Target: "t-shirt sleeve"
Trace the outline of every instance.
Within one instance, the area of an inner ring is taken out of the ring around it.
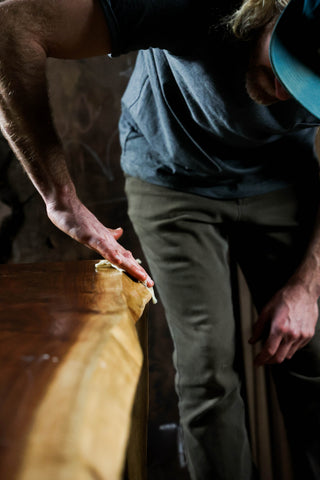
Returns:
[[[130,51],[144,49],[151,47],[163,48],[171,50],[185,46],[194,36],[197,31],[202,35],[206,26],[202,23],[206,17],[205,10],[201,4],[209,3],[203,0],[100,0],[104,12],[111,36],[112,50],[112,56],[117,56]]]

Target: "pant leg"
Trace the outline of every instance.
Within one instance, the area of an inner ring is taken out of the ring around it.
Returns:
[[[226,202],[213,202],[207,199],[150,185],[135,179],[129,179],[126,186],[129,203],[129,213],[139,238],[164,306],[174,345],[174,361],[176,369],[176,387],[179,399],[179,409],[189,470],[193,480],[248,480],[253,478],[253,469],[245,422],[244,404],[240,392],[241,383],[235,362],[235,328],[230,280],[228,243],[223,219],[235,213],[235,203],[229,202],[223,211],[218,211]]]
[[[251,199],[243,207],[243,225],[235,231],[233,242],[241,265],[258,309],[262,308],[275,292],[284,285],[303,257],[311,232],[318,200],[314,191],[300,193],[292,188],[260,199]],[[318,321],[315,336],[307,346],[297,352],[292,359],[271,367],[272,374],[274,379],[291,449],[295,476],[299,480],[315,480],[320,478],[320,326]]]

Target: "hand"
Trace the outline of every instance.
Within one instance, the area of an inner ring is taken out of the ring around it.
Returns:
[[[99,221],[80,201],[75,195],[72,199],[55,201],[46,203],[48,218],[61,230],[80,243],[94,250],[115,265],[120,267],[139,281],[146,282],[147,287],[151,287],[154,283],[146,272],[136,261],[133,257],[130,251],[123,248],[117,241],[122,236],[123,232],[122,227],[114,230],[103,226]]]
[[[310,295],[305,286],[301,284],[289,284],[275,294],[275,295],[262,311],[256,323],[253,328],[253,334],[249,342],[253,344],[264,337],[267,330],[268,334],[261,351],[255,358],[255,365],[282,363],[285,359],[290,359],[295,353],[299,349],[306,345],[314,335],[316,325],[318,317],[318,312],[317,299]]]

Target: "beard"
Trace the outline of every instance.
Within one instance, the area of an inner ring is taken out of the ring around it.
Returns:
[[[261,105],[268,106],[278,102],[278,98],[275,97],[274,91],[274,76],[271,70],[264,66],[258,66],[250,65],[246,75],[246,89],[248,94],[252,100]]]

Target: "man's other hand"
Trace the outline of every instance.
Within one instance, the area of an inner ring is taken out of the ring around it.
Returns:
[[[253,328],[253,334],[248,343],[254,344],[259,340],[263,341],[262,351],[255,357],[255,365],[274,364],[283,362],[286,359],[290,359],[296,352],[307,344],[313,336],[318,317],[318,312],[317,299],[311,295],[305,285],[301,284],[289,284],[275,294],[275,295],[264,308]]]

